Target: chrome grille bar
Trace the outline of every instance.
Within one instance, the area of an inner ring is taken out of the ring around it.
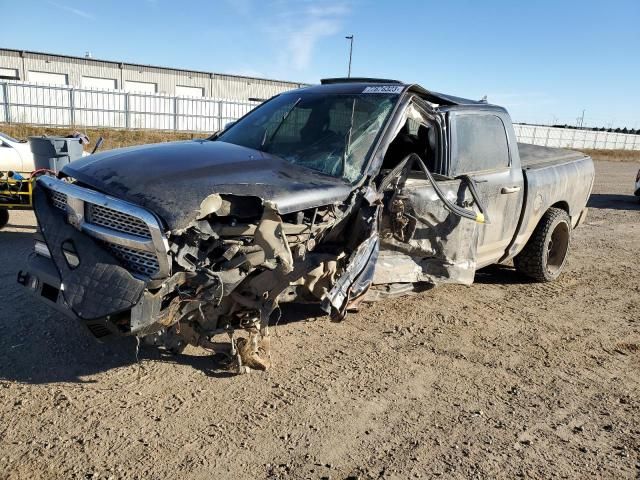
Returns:
[[[37,181],[50,191],[52,201],[55,207],[66,211],[70,223],[80,230],[104,243],[114,255],[131,271],[153,279],[164,278],[170,274],[170,260],[168,254],[168,242],[161,229],[159,221],[152,213],[141,207],[119,199],[48,176],[41,176]]]
[[[90,203],[85,203],[85,212],[87,220],[91,224],[100,226],[128,234],[146,238],[152,238],[148,226],[143,220],[134,216],[109,208],[103,206]]]

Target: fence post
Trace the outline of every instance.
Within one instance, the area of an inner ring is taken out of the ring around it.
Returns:
[[[10,107],[9,92],[8,83],[4,82],[2,86],[3,86],[4,109],[5,111],[5,122],[7,123],[11,123],[10,112]]]
[[[531,143],[535,145],[536,133],[537,128],[534,125],[532,135],[532,141]]]
[[[177,131],[178,129],[178,98],[176,95],[175,97],[173,97],[174,103],[174,130]]]
[[[75,120],[75,115],[74,94],[74,90],[72,86],[69,90],[69,94],[70,116],[70,126],[74,126],[76,125]]]
[[[547,134],[545,140],[545,146],[548,146],[549,140],[551,129],[552,128],[548,126],[547,128],[546,126],[547,132]]]
[[[223,130],[222,120],[223,118],[223,103],[224,102],[220,101],[218,103],[218,122],[217,131]]]
[[[128,129],[130,128],[130,121],[129,114],[130,116],[129,109],[129,93],[125,91],[124,98],[124,103],[125,123],[125,128]]]

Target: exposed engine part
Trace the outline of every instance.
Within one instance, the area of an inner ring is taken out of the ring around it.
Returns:
[[[282,217],[273,205],[265,202],[257,212],[253,200],[211,195],[201,205],[201,216],[192,226],[171,236],[170,250],[176,272],[155,295],[148,294],[147,310],[161,317],[163,329],[153,335],[153,344],[163,344],[167,351],[178,353],[188,344],[213,349],[212,336],[223,333],[229,336],[233,371],[246,373],[252,370],[266,370],[271,366],[269,327],[269,318],[279,303],[295,300],[317,302],[329,292],[339,269],[339,262],[346,257],[344,251],[316,252],[319,243],[329,231],[333,234],[347,212],[331,206],[298,212]],[[141,328],[140,334],[148,334],[150,330]],[[243,206],[253,209],[251,216]]]

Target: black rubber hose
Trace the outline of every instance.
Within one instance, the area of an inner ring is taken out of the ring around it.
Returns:
[[[417,161],[421,169],[433,186],[434,190],[447,209],[458,216],[470,219],[480,223],[484,223],[488,222],[488,218],[486,217],[485,210],[482,205],[472,180],[467,176],[460,177],[469,185],[470,191],[475,202],[478,206],[479,212],[477,212],[463,208],[454,203],[449,200],[439,187],[436,181],[420,157],[420,156],[415,153],[411,153],[407,158],[408,161]]]

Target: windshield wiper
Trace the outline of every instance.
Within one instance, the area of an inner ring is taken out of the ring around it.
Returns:
[[[266,127],[259,149],[262,151],[267,151],[264,148],[266,144],[271,142],[275,136],[290,114],[301,101],[302,99],[300,96],[287,111],[283,116],[281,120],[267,140],[267,135],[268,131]]]

